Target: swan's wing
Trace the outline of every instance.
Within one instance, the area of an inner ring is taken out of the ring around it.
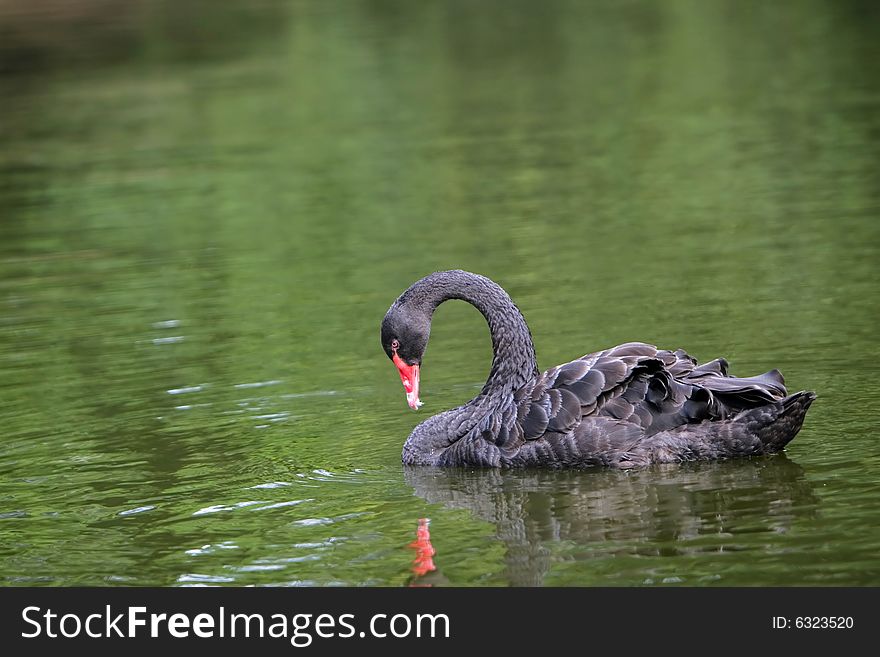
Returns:
[[[550,369],[542,374],[528,395],[519,402],[517,419],[526,440],[536,439],[549,432],[566,433],[576,426],[583,417],[594,414],[628,389],[631,393],[620,403],[612,404],[606,413],[621,419],[630,418],[636,411],[635,404],[647,396],[650,378],[640,375],[668,370],[663,357],[669,362],[668,368],[684,375],[693,370],[695,362],[684,354],[681,358],[670,352],[661,352],[654,346],[642,343],[629,343],[594,353]],[[659,401],[671,391],[659,391],[651,396]]]
[[[728,376],[726,360],[718,359],[697,368],[696,360],[683,351],[660,350],[651,345],[635,342],[617,346],[553,368],[541,375],[533,388],[517,403],[517,424],[521,427],[523,440],[535,440],[546,434],[564,434],[576,428],[585,417],[606,418],[637,427],[641,436],[649,435],[687,423],[722,419],[740,410],[772,401],[786,395],[778,370],[760,376],[744,379]]]

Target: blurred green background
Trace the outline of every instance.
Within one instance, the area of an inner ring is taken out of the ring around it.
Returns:
[[[411,541],[419,518],[429,516],[438,569],[422,583],[466,585],[701,585],[880,584],[876,375],[880,239],[880,11],[873,1],[421,1],[0,0],[0,583],[87,585],[296,584],[398,585],[413,582]],[[424,408],[409,413],[398,377],[379,346],[378,325],[389,304],[416,278],[446,267],[489,275],[508,290],[530,323],[542,368],[631,339],[687,350],[702,361],[725,355],[738,376],[782,368],[791,390],[814,389],[820,397],[786,456],[636,472],[508,473],[405,471],[398,460],[402,443],[417,421],[468,399],[479,390],[492,358],[488,332],[478,312],[462,303],[439,308],[422,372]]]

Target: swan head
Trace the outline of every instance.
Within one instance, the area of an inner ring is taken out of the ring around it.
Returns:
[[[398,300],[388,311],[383,320],[381,330],[381,342],[386,355],[390,358],[397,368],[406,393],[407,403],[413,410],[417,410],[422,404],[419,398],[420,366],[430,333],[430,316],[425,315],[422,311]]]

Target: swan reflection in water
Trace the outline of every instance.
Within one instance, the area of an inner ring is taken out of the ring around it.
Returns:
[[[815,515],[817,500],[802,468],[783,454],[747,460],[661,465],[628,472],[613,470],[475,470],[409,466],[404,470],[406,481],[425,501],[472,512],[476,517],[495,524],[497,538],[505,543],[507,579],[511,585],[540,586],[552,565],[552,544],[564,542],[587,548],[579,552],[578,559],[630,555],[660,557],[735,550],[754,546],[753,536],[786,533],[796,518]],[[435,557],[426,521],[419,526],[417,540],[410,545],[418,550],[411,583],[426,585],[447,583],[442,574],[442,554],[431,561],[432,569],[416,572],[429,546],[431,558]],[[764,540],[757,549],[766,549]]]

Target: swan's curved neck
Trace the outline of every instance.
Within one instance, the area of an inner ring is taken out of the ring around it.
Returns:
[[[452,299],[463,300],[475,306],[485,317],[490,329],[493,348],[492,369],[480,395],[508,393],[518,389],[538,375],[535,351],[530,331],[520,311],[505,291],[490,279],[464,271],[454,270],[434,273],[413,284],[401,297],[400,301],[418,306],[429,318],[440,303]]]

